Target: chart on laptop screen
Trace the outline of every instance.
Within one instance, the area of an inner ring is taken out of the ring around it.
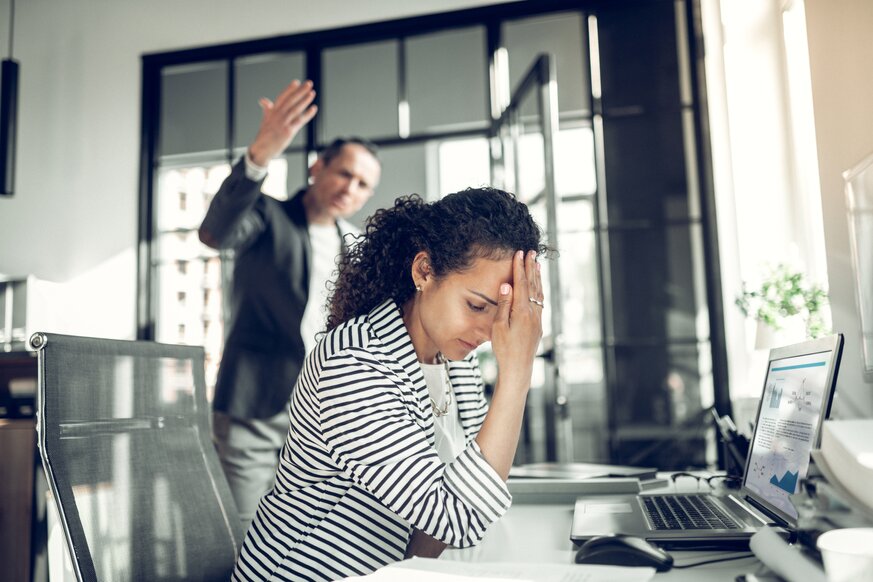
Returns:
[[[829,366],[830,351],[770,361],[768,372],[758,419],[752,451],[746,474],[746,487],[763,497],[775,507],[788,514],[796,517],[796,511],[790,502],[789,495],[795,492],[799,479],[805,476],[809,465],[810,453],[821,414]]]

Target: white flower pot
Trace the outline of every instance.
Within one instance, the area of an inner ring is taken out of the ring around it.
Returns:
[[[776,347],[780,347],[803,341],[807,339],[806,325],[804,318],[800,314],[780,320],[781,329],[777,330],[774,329],[762,321],[757,321],[755,349],[770,349]]]

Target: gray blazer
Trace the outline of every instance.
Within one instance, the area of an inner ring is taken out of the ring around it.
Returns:
[[[216,248],[235,250],[230,322],[216,384],[213,409],[240,418],[268,418],[280,413],[286,405],[306,354],[300,328],[309,293],[311,249],[306,216],[302,200],[305,189],[298,192],[288,201],[279,201],[260,192],[261,183],[246,178],[244,161],[240,160],[223,183],[211,203],[200,229],[201,238]],[[346,249],[345,235],[353,231],[353,226],[340,220],[336,227]]]

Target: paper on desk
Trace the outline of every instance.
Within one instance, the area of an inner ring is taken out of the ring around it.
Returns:
[[[408,582],[411,578],[418,582],[502,582],[508,580],[532,582],[647,582],[656,574],[653,568],[632,568],[626,567],[537,563],[478,563],[449,561],[421,558],[413,558],[384,568],[358,579],[376,582]]]

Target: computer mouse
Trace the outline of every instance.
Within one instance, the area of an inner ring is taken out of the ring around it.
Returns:
[[[654,567],[658,573],[670,570],[673,565],[673,557],[662,549],[640,537],[619,534],[611,535],[595,536],[585,542],[576,553],[575,562],[581,564],[593,564],[638,567]]]

